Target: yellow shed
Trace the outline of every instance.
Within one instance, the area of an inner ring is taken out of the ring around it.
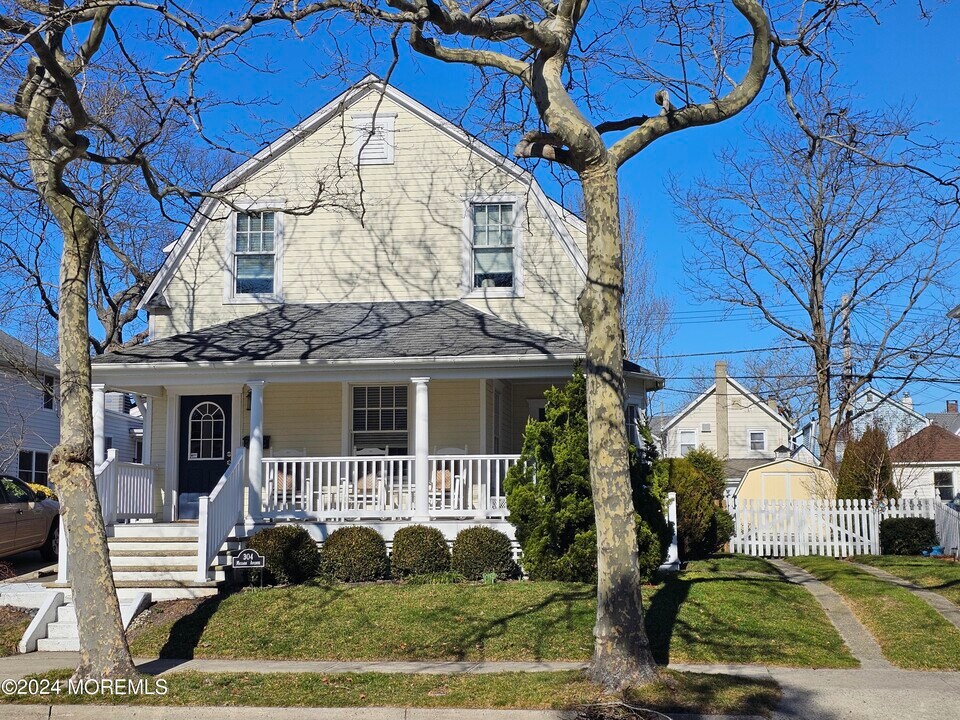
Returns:
[[[755,467],[746,471],[736,491],[736,497],[740,500],[789,500],[834,499],[836,490],[836,480],[828,469],[784,457]]]

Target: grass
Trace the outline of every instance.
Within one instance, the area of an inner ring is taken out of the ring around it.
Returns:
[[[166,675],[169,690],[163,695],[116,696],[66,695],[19,697],[17,703],[49,702],[184,706],[339,707],[392,706],[442,708],[563,709],[612,700],[580,672],[431,675],[367,673],[315,674],[200,673],[188,671]],[[775,682],[730,676],[667,672],[655,683],[627,693],[629,703],[667,712],[768,715],[778,704],[781,692]],[[44,676],[65,679],[69,670]],[[13,698],[0,698],[0,704]]]
[[[791,562],[810,572],[842,595],[860,621],[878,641],[884,654],[891,663],[903,668],[956,670],[960,665],[960,632],[924,601],[905,589],[877,578],[849,563],[831,558],[810,556],[791,558]]]
[[[920,587],[939,593],[954,603],[960,606],[960,563],[948,559],[913,556],[891,556],[857,556],[854,561],[874,566],[911,582]]]
[[[30,622],[32,617],[30,613],[16,608],[5,606],[0,606],[0,656],[10,656],[18,653],[18,644]]]
[[[591,656],[595,615],[595,590],[585,585],[542,582],[514,582],[487,586],[474,584],[417,586],[390,584],[288,587],[243,592],[205,602],[190,614],[168,620],[154,616],[130,638],[137,656],[340,660],[452,660],[485,661],[587,660]],[[810,594],[749,560],[722,557],[644,590],[648,629],[658,662],[729,663],[757,663],[809,667],[854,667],[857,663]],[[762,574],[757,577],[738,576],[745,570]]]

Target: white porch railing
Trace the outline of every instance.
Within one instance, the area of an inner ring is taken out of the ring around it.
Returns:
[[[95,469],[96,485],[105,525],[114,525],[118,520],[133,519],[149,519],[153,517],[154,509],[154,497],[155,469],[150,466],[117,460],[117,451],[113,448],[107,452],[107,460]]]
[[[474,517],[505,518],[508,514],[503,482],[508,470],[519,462],[519,456],[513,455],[436,455],[429,458],[430,504],[429,515],[436,517]]]
[[[382,457],[350,457],[264,458],[263,463],[263,478],[264,486],[262,511],[264,516],[305,517],[329,519],[357,519],[362,518],[399,519],[411,517],[414,512],[414,489],[413,458],[408,456],[386,456]]]
[[[410,456],[265,458],[263,464],[262,516],[267,517],[309,518],[325,520],[374,519],[392,520],[407,519],[416,515],[415,458]],[[517,455],[479,455],[449,456],[429,456],[427,474],[429,485],[427,514],[432,517],[471,518],[504,518],[508,514],[502,483],[506,473],[519,460]]]
[[[198,581],[203,582],[209,579],[209,567],[243,515],[243,492],[245,487],[244,452],[242,448],[235,451],[230,465],[209,496],[201,496],[199,502],[197,575]]]

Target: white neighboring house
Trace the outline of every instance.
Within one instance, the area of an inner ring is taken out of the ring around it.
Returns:
[[[955,499],[960,493],[960,438],[939,425],[931,424],[891,449],[890,453],[894,468],[894,480],[903,498],[936,498],[945,502]]]
[[[849,432],[857,438],[867,429],[876,425],[885,431],[889,448],[895,446],[929,425],[930,421],[920,413],[914,410],[912,398],[906,393],[900,400],[887,396],[872,388],[865,388],[852,398],[850,412],[852,418]],[[816,419],[812,417],[800,430],[795,439],[795,444],[804,446],[819,459],[820,452]],[[842,436],[837,444],[837,459],[841,460],[846,443]],[[836,424],[838,411],[834,409],[831,415],[832,421]]]
[[[663,424],[660,439],[665,457],[679,458],[696,448],[707,448],[725,461],[727,489],[736,489],[747,470],[789,453],[788,447],[792,425],[778,410],[773,399],[765,401],[728,376],[726,362],[720,361],[715,364],[715,381],[713,385],[678,413]]]
[[[526,421],[543,415],[545,389],[566,381],[584,353],[584,336],[575,305],[585,279],[585,224],[547,196],[530,173],[395,88],[369,76],[214,185],[243,211],[209,201],[174,245],[145,298],[151,342],[94,359],[97,394],[119,389],[134,395],[144,412],[144,465],[102,463],[99,484],[110,535],[129,544],[174,534],[197,550],[184,569],[129,579],[161,596],[174,581],[180,594],[202,594],[223,577],[221,549],[273,523],[299,522],[319,541],[341,525],[368,524],[390,541],[398,528],[428,522],[450,538],[467,525],[488,524],[510,533],[503,483],[506,471],[518,461]],[[662,387],[662,379],[630,362],[625,369],[630,420],[644,416],[647,392]],[[281,212],[308,204],[322,180],[339,204],[296,214]],[[140,551],[138,565],[169,566],[171,560]],[[105,430],[96,428],[96,461],[105,460]]]
[[[59,440],[59,374],[55,360],[0,330],[0,473],[16,476],[27,482],[48,484],[48,468],[50,452]],[[125,396],[120,393],[105,394],[106,411],[104,421],[106,443],[117,450],[118,458],[127,461],[139,460],[138,447],[142,433],[142,420],[125,406]]]

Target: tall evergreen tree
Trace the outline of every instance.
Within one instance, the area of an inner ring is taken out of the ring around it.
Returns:
[[[873,426],[865,430],[861,436],[850,440],[845,447],[838,474],[837,499],[874,499],[885,500],[900,497],[893,480],[893,472],[886,434],[879,426]]]

